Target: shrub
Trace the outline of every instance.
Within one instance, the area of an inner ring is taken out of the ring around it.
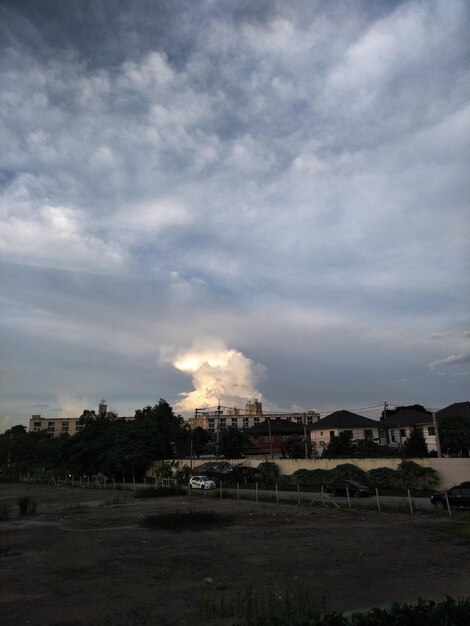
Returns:
[[[397,486],[398,479],[396,471],[388,467],[381,467],[374,469],[367,471],[369,485],[379,488],[389,489]]]
[[[412,461],[403,461],[399,466],[397,471],[399,479],[403,486],[410,488],[423,489],[430,489],[436,485],[438,481],[438,474],[433,468],[421,466]]]
[[[135,498],[149,498],[166,497],[178,495],[182,495],[185,493],[183,488],[175,486],[170,486],[168,487],[150,487],[140,490],[136,491],[134,495]]]
[[[19,497],[18,502],[19,512],[20,516],[36,515],[36,511],[37,507],[36,502],[31,496],[24,496],[20,498]]]
[[[279,472],[278,467],[275,463],[266,461],[258,465],[256,469],[257,474],[257,478],[262,482],[266,484],[275,484]]]
[[[162,513],[155,515],[148,515],[141,521],[141,525],[149,529],[168,530],[174,532],[182,532],[187,530],[194,531],[200,531],[215,527],[227,526],[233,522],[230,516],[221,514],[214,511],[191,511],[185,512]]]
[[[353,464],[347,463],[336,466],[331,472],[330,481],[339,480],[354,480],[361,483],[368,483],[368,474],[355,465]]]
[[[274,616],[270,621],[258,622],[260,626],[315,626],[438,626],[446,625],[451,626],[467,626],[470,622],[470,598],[455,601],[452,597],[448,597],[440,602],[428,601],[420,599],[415,605],[411,605],[395,603],[388,609],[374,608],[365,613],[356,613],[348,618],[341,613],[311,614],[301,621],[294,619],[278,619]]]

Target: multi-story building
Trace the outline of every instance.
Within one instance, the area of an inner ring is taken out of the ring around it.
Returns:
[[[63,417],[47,418],[40,415],[32,415],[29,421],[28,432],[47,432],[55,436],[66,434],[73,436],[85,426],[80,423],[80,417],[67,418]],[[108,411],[106,402],[103,400],[99,403],[97,416],[109,419],[114,419],[119,416],[113,411]],[[123,419],[130,420],[135,418],[125,418]]]
[[[320,418],[319,414],[312,410],[302,413],[293,412],[291,413],[263,413],[262,406],[262,402],[255,400],[246,402],[244,413],[240,408],[220,406],[201,409],[196,409],[194,417],[188,420],[189,426],[192,428],[200,427],[211,432],[228,428],[248,429],[258,425],[268,418],[273,419],[281,419],[300,424],[305,424],[310,425]]]

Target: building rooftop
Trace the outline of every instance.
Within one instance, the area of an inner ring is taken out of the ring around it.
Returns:
[[[362,427],[370,428],[379,426],[379,422],[355,413],[345,410],[339,410],[323,418],[309,426],[309,430],[321,430],[331,428],[342,428],[342,429]]]

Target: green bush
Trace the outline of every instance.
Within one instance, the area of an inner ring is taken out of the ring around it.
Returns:
[[[444,601],[436,602],[419,599],[416,605],[394,603],[390,609],[374,608],[365,613],[355,613],[351,617],[347,617],[340,613],[313,614],[302,619],[280,619],[273,617],[268,621],[258,622],[258,626],[467,626],[470,622],[470,598],[456,601],[448,596]]]
[[[181,487],[173,486],[169,486],[167,487],[150,487],[140,490],[136,491],[134,497],[137,498],[151,498],[166,497],[178,495],[182,495],[186,492]]]
[[[397,472],[401,483],[404,487],[420,489],[432,489],[438,482],[438,474],[433,468],[421,466],[412,461],[403,461],[399,466]]]
[[[330,481],[341,480],[353,480],[358,482],[367,484],[369,481],[367,472],[362,470],[354,464],[347,463],[336,466],[331,472]]]
[[[31,516],[36,515],[36,511],[37,507],[36,502],[31,496],[24,496],[20,498],[19,497],[18,502],[19,512],[20,516]]]
[[[372,469],[367,472],[369,485],[378,488],[389,489],[397,486],[398,481],[397,472],[389,467],[379,467],[381,468]]]

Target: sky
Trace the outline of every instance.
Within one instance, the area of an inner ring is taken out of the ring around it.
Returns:
[[[470,237],[470,4],[464,0],[359,1],[193,0],[0,1],[0,353],[0,432],[37,414],[49,417],[74,417],[104,400],[122,416],[164,398],[185,416],[195,409],[218,404],[243,407],[246,401],[257,398],[270,411],[350,409],[370,417],[378,416],[378,405],[422,404],[431,409],[470,399],[469,243]]]

